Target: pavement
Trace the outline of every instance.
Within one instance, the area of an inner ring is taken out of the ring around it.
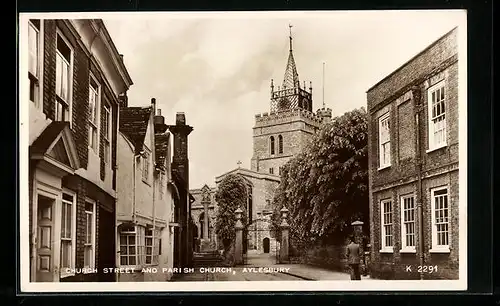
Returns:
[[[289,268],[286,272],[279,272],[304,280],[350,280],[350,275],[349,273],[334,271],[312,265],[302,264],[276,264],[276,256],[272,254],[247,254],[247,266],[268,267],[268,266]],[[370,280],[370,276],[361,276],[361,280]]]
[[[334,271],[310,265],[302,264],[276,264],[276,256],[270,254],[248,254],[246,264],[235,267],[227,268],[223,268],[224,270],[219,272],[211,269],[215,269],[215,267],[199,267],[195,268],[195,273],[183,274],[176,277],[171,281],[266,281],[308,280],[312,281],[335,280],[349,281],[350,277],[349,273]],[[373,279],[362,276],[361,281]]]

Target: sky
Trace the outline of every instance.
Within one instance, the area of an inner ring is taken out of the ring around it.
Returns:
[[[300,82],[313,82],[313,111],[322,107],[323,101],[332,111],[334,117],[356,108],[366,106],[366,91],[440,37],[457,26],[464,28],[466,24],[465,11],[369,11],[241,13],[140,13],[123,15],[117,14],[102,17],[118,51],[124,56],[124,62],[134,83],[128,91],[129,106],[149,106],[152,98],[156,98],[157,105],[168,124],[175,124],[175,112],[185,112],[187,123],[195,128],[189,137],[190,188],[200,188],[205,184],[215,187],[215,177],[236,168],[238,160],[242,162],[241,167],[249,168],[253,151],[252,128],[255,122],[255,114],[269,112],[271,78],[277,86],[282,83],[289,51],[289,24],[292,24],[293,50]],[[325,66],[323,79],[323,62]]]

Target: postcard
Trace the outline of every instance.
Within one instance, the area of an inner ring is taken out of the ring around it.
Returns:
[[[21,292],[149,292],[376,291],[467,290],[467,126],[467,38],[466,10],[362,11],[21,13],[19,21],[19,150],[20,154],[19,251]]]

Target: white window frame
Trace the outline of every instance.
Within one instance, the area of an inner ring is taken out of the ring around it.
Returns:
[[[140,267],[144,265],[145,261],[145,227],[136,225],[133,231],[122,231],[122,230],[118,233],[119,237],[118,244],[118,250],[120,250],[120,254],[117,266],[122,267]],[[121,251],[122,244],[121,239],[122,235],[125,235],[127,238],[127,244],[124,246],[127,247],[127,254],[123,255]],[[128,243],[128,236],[133,236],[135,242],[133,246]],[[127,256],[127,264],[122,266],[121,260],[123,256]],[[130,257],[135,257],[135,265],[129,263]],[[132,247],[135,253],[136,254],[130,254],[129,251]]]
[[[443,186],[434,188],[430,189],[431,211],[432,236],[432,246],[429,252],[440,253],[450,253],[451,235],[451,221],[450,223],[451,215],[450,198],[449,194],[450,190],[448,186]],[[437,223],[436,216],[435,197],[436,199],[435,193],[442,190],[446,190],[447,212],[447,218],[445,224],[447,224],[447,239],[448,244],[442,245],[437,244],[438,240]]]
[[[156,230],[152,227],[149,227],[145,228],[145,241],[144,245],[145,249],[145,262],[144,260],[145,265],[158,265],[159,263],[159,232],[156,228]],[[148,245],[148,239],[151,239],[151,245]],[[151,249],[151,254],[148,254],[148,249]],[[151,234],[147,234],[149,230]],[[155,231],[155,235],[153,235],[153,231]],[[148,259],[150,259],[150,262],[148,262]]]
[[[105,100],[100,100],[104,102],[103,103],[104,116],[108,116],[107,121],[107,126],[109,135],[107,135],[104,131],[102,136],[104,140],[104,147],[103,158],[105,163],[107,164],[111,164],[112,146],[112,141],[111,143],[112,135],[112,110],[111,106],[109,102]],[[108,156],[106,158],[106,151],[108,152]]]
[[[387,112],[387,113],[379,117],[378,122],[378,127],[379,127],[378,131],[379,153],[378,151],[379,159],[379,170],[382,169],[386,168],[391,166],[391,127],[390,112]],[[383,124],[386,120],[388,123],[388,140],[383,142],[382,137],[382,128]],[[383,162],[385,161],[384,151],[385,145],[388,145],[388,161]]]
[[[92,210],[90,213],[85,206],[84,210],[86,218],[85,225],[86,223],[85,229],[84,252],[84,268],[91,268],[90,270],[94,270],[92,269],[97,267],[95,265],[96,243],[96,206],[96,201],[87,197],[85,200],[85,205],[88,203],[92,205]],[[91,257],[88,265],[85,265],[86,248],[89,246],[91,247]],[[87,241],[87,237],[88,233],[87,231],[88,227],[87,221],[90,215],[92,225],[91,226],[91,232],[90,236],[91,236],[90,242]],[[89,270],[84,270],[86,272]]]
[[[394,243],[394,204],[392,199],[384,199],[380,201],[380,235],[380,242],[381,246],[380,253],[393,253]],[[388,223],[386,225],[384,216],[386,213],[384,208],[386,203],[391,203],[391,223],[390,223],[391,228],[392,246],[387,246],[386,243],[386,235],[387,237],[385,226],[390,224]]]
[[[141,170],[142,174],[142,179],[145,183],[149,184],[149,180],[151,172],[151,164],[150,157],[151,159],[151,154],[147,148],[146,149],[145,147],[143,156],[141,158],[141,162],[142,166]]]
[[[76,266],[76,209],[77,211],[76,202],[77,198],[76,193],[72,191],[67,189],[63,189],[61,196],[61,202],[60,209],[58,213],[58,219],[61,224],[60,228],[60,232],[58,234],[60,241],[60,253],[61,253],[59,265],[60,273],[60,277],[63,278],[75,275],[74,270]],[[62,241],[67,239],[62,237],[62,210],[64,204],[68,204],[72,205],[71,220],[71,238],[68,238],[71,242],[71,262],[69,267],[62,267],[63,256],[62,258],[62,249],[63,245]],[[63,200],[63,194],[69,195],[73,197],[73,202]],[[67,268],[73,271],[67,272]]]
[[[428,148],[427,153],[447,146],[447,114],[446,112],[448,108],[447,105],[447,94],[445,84],[446,86],[445,80],[442,80],[427,89],[428,118]],[[442,101],[444,108],[444,112],[439,116],[444,116],[443,122],[443,126],[442,130],[444,134],[444,141],[440,143],[435,143],[434,130],[435,125],[434,120],[438,117],[437,115],[435,119],[432,115],[433,105],[432,97],[432,93],[437,91],[441,89],[444,91],[444,97]]]
[[[101,108],[101,85],[97,80],[92,73],[90,73],[89,80],[89,115],[88,119],[89,125],[89,138],[88,136],[89,141],[88,146],[95,154],[99,155],[100,141],[100,122],[101,116],[100,112]],[[95,112],[96,121],[92,122],[91,114],[92,110],[90,108],[90,94],[93,90],[96,94],[95,106],[96,114]],[[90,134],[91,134],[94,127],[96,131],[95,148],[92,146]],[[92,85],[93,81],[97,87],[95,91]]]
[[[62,40],[63,40],[70,50],[70,59],[68,77],[68,94],[67,101],[62,100],[67,104],[68,109],[67,120],[70,124],[70,127],[72,127],[72,108],[73,82],[74,58],[74,48],[59,28],[56,28],[56,42],[55,46],[56,50],[56,85],[57,83],[57,56],[64,57],[59,53],[57,45],[57,37],[60,36]],[[57,100],[58,95],[56,89],[56,97],[54,102],[57,110],[57,104],[59,103]],[[57,121],[57,116],[55,113],[55,118]],[[57,84],[56,87],[57,89]]]
[[[417,215],[416,198],[414,194],[408,194],[400,197],[400,202],[401,238],[401,248],[400,253],[415,253],[416,251],[417,226],[416,219]],[[405,200],[412,199],[413,201],[413,221],[405,221],[405,212],[410,209],[405,209]],[[413,223],[413,238],[414,246],[407,246],[407,235],[406,224],[411,222]]]
[[[42,109],[43,93],[42,87],[43,81],[43,75],[44,41],[44,29],[43,25],[44,25],[43,19],[39,19],[39,29],[30,21],[28,21],[28,79],[29,77],[28,83],[31,87],[32,78],[34,78],[34,102],[30,98],[30,94],[27,95],[30,100],[30,102],[33,102],[36,108]],[[37,66],[35,71],[36,75],[34,75],[29,71],[30,51],[30,47],[29,32],[31,28],[36,32],[37,38],[37,57],[36,62]],[[31,88],[28,92],[30,93]]]

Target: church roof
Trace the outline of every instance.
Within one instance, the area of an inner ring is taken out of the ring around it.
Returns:
[[[135,153],[137,154],[141,151],[147,131],[148,124],[152,111],[152,107],[124,107],[120,109],[120,116],[119,129],[133,144],[135,148]]]
[[[235,174],[239,174],[245,177],[251,177],[257,179],[261,179],[274,181],[278,182],[280,181],[280,177],[276,175],[260,172],[244,168],[238,167],[216,177],[216,183],[220,182],[226,175],[234,173]]]

